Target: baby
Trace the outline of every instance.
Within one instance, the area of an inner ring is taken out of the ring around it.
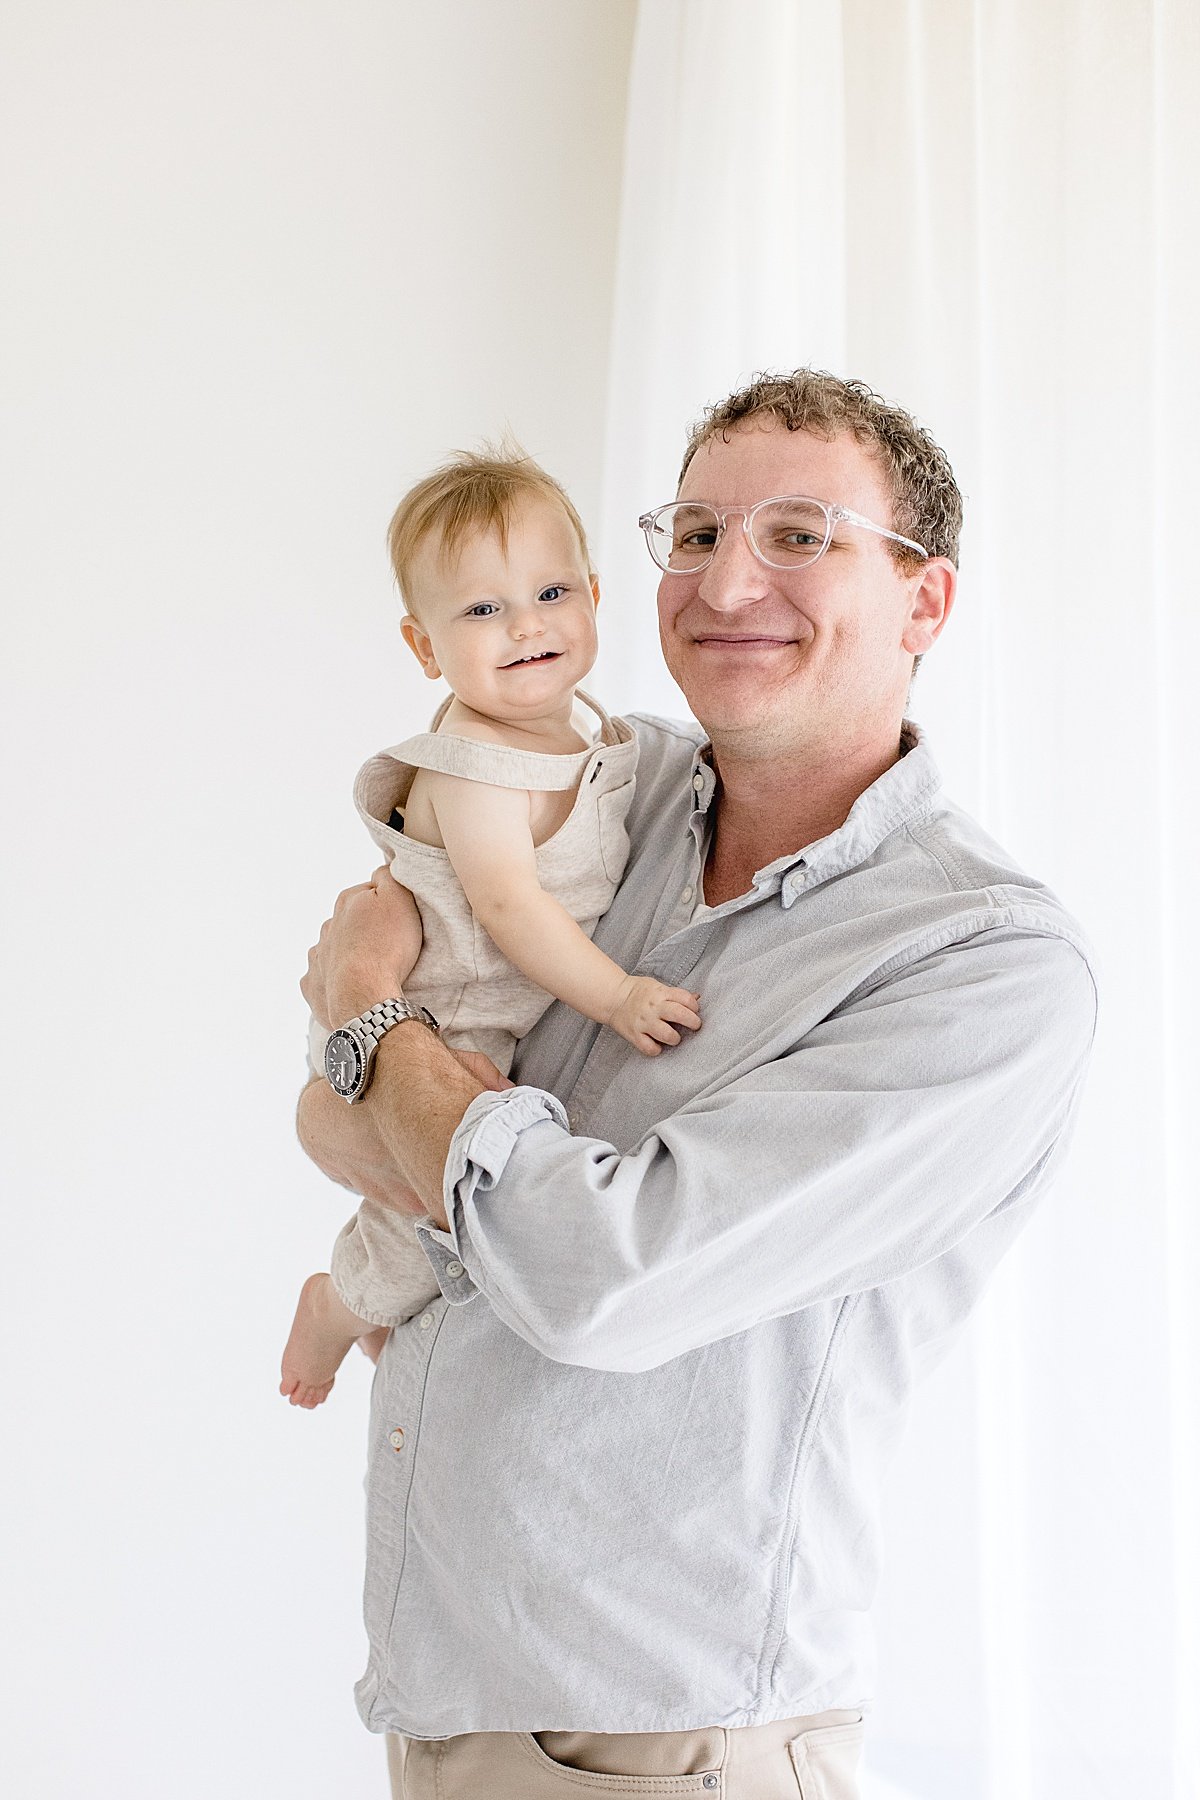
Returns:
[[[369,760],[356,779],[355,804],[397,879],[413,892],[423,921],[423,947],[403,996],[432,1012],[449,1047],[484,1051],[507,1074],[515,1044],[556,996],[651,1056],[700,1025],[698,995],[628,973],[592,944],[590,934],[613,898],[630,848],[624,822],[632,796],[638,745],[632,729],[576,689],[595,661],[597,586],[580,517],[561,486],[527,457],[462,453],[416,486],[402,499],[388,530],[393,565],[407,609],[401,632],[429,679],[443,678],[452,689],[429,730]],[[440,1294],[409,1217],[366,1199],[336,1241],[330,1271],[306,1281],[284,1355],[280,1390],[293,1405],[313,1408],[327,1398],[339,1365],[355,1340],[410,1319]],[[328,1032],[312,1021],[309,1062],[319,1073]],[[579,702],[595,716],[580,723]]]

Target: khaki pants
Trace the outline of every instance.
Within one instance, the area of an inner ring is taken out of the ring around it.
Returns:
[[[440,1740],[423,1740],[388,1734],[387,1750],[393,1800],[582,1800],[589,1794],[596,1800],[640,1800],[647,1796],[712,1800],[858,1800],[856,1773],[864,1736],[863,1715],[857,1711],[835,1710],[749,1728],[711,1728],[674,1733],[600,1734],[579,1732],[471,1733]]]

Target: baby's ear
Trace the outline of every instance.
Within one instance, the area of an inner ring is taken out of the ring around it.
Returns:
[[[427,678],[438,679],[441,673],[436,661],[431,640],[421,627],[419,622],[411,616],[405,616],[401,622],[401,632],[405,642],[419,661]]]
[[[591,590],[595,607],[598,607],[600,600],[600,585],[598,576],[594,572],[591,576]]]

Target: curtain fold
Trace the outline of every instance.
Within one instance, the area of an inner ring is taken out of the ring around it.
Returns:
[[[1200,141],[1195,102],[1200,59],[1200,11],[1191,0],[1158,0],[1154,7],[1152,240],[1154,244],[1152,618],[1155,690],[1162,701],[1156,740],[1162,926],[1156,984],[1162,995],[1166,1311],[1168,1323],[1167,1420],[1171,1450],[1170,1549],[1173,1583],[1174,1680],[1171,1691],[1172,1761],[1178,1792],[1183,1792],[1184,1771],[1191,1771],[1192,1791],[1200,1794],[1200,1517],[1200,1331],[1197,1293],[1200,1274],[1200,1109],[1197,1105],[1197,1059],[1190,1043],[1200,990],[1200,941],[1195,927],[1200,892],[1200,781],[1196,773],[1194,679],[1200,667],[1200,610],[1196,598],[1193,520],[1200,467],[1191,421],[1200,418],[1200,359],[1194,346],[1200,310]]]
[[[664,689],[653,604],[653,569],[635,525],[640,512],[673,497],[687,422],[754,367],[772,366],[793,357],[798,320],[815,361],[839,367],[845,356],[842,18],[839,0],[781,7],[775,0],[656,0],[638,7],[632,62],[614,310],[601,529],[602,583],[621,608],[621,631],[602,633],[600,679],[618,684],[624,706],[659,706]],[[800,103],[794,79],[796,68],[810,70],[819,105]]]
[[[911,708],[929,731],[950,792],[1077,912],[1101,953],[1101,1022],[1089,1090],[1069,1169],[1004,1266],[962,1343],[922,1390],[888,1490],[889,1562],[878,1613],[881,1676],[868,1751],[867,1796],[951,1800],[1192,1800],[1200,1790],[1200,1563],[1194,1521],[1200,1514],[1200,1107],[1196,1106],[1200,786],[1193,740],[1200,629],[1191,551],[1198,481],[1200,262],[1200,11],[1191,0],[839,0],[641,0],[634,46],[612,352],[600,564],[609,612],[602,690],[621,704],[678,714],[684,704],[659,667],[651,568],[634,521],[673,492],[687,423],[754,370],[810,363],[858,376],[919,415],[948,450],[966,494],[961,593],[953,620],[917,678]]]

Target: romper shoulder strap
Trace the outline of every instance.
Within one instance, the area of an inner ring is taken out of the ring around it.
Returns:
[[[414,768],[422,768],[496,786],[544,792],[570,790],[577,786],[586,764],[595,754],[599,744],[589,745],[577,752],[561,754],[536,752],[470,739],[436,730],[450,704],[450,696],[437,710],[431,731],[417,734],[380,754]],[[624,740],[606,711],[579,689],[576,696],[596,714],[600,724],[599,745],[616,745]]]

